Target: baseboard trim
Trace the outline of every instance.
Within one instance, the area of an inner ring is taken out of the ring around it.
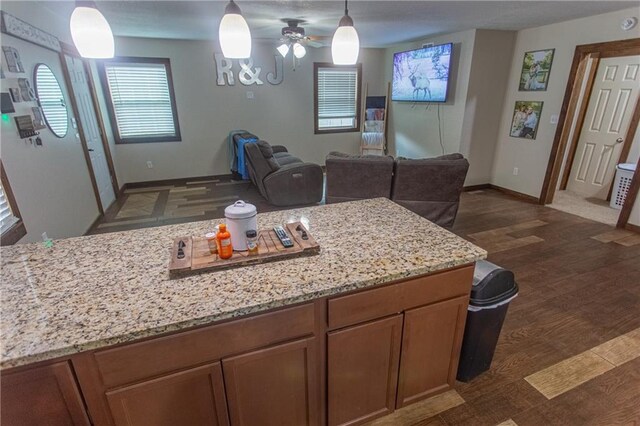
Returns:
[[[170,179],[136,182],[131,182],[125,183],[122,187],[120,191],[122,193],[128,189],[141,188],[157,186],[165,186],[179,184],[185,184],[186,182],[203,180],[222,179],[230,178],[233,174],[224,174],[220,175],[199,176],[182,178]]]
[[[536,197],[516,191],[491,184],[491,188],[497,190],[506,194],[520,199],[527,202],[535,204],[540,204],[540,198]]]
[[[93,221],[89,228],[83,233],[83,237],[84,236],[90,235],[91,231],[93,231],[104,217],[104,214],[99,214],[97,218]]]
[[[638,225],[630,224],[628,223],[624,225],[624,228],[630,231],[640,234],[640,226]]]
[[[463,189],[464,192],[472,191],[488,189],[493,189],[522,200],[528,202],[528,203],[539,204],[540,202],[539,198],[522,193],[495,185],[486,183],[488,184],[482,184],[466,186]]]
[[[491,189],[491,184],[487,184],[489,183],[485,184],[481,184],[466,186],[463,187],[463,191],[465,192],[481,190],[487,189]]]

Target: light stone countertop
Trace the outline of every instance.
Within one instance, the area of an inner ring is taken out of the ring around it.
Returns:
[[[306,224],[321,247],[319,255],[170,279],[168,269],[171,246],[175,237],[204,234],[222,220],[205,221],[58,240],[52,248],[45,248],[42,243],[16,245],[1,248],[0,319],[1,369],[27,364],[256,312],[466,264],[486,257],[486,251],[384,198],[258,214],[258,225],[261,229],[299,220]]]

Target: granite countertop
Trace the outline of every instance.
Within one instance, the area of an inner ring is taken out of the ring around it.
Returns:
[[[259,228],[268,228],[282,223],[300,220],[306,224],[321,247],[320,255],[170,279],[168,268],[171,246],[175,236],[203,235],[222,220],[195,222],[161,227],[57,240],[52,248],[45,248],[41,242],[1,248],[1,313],[0,324],[2,352],[0,362],[2,369],[67,355],[260,311],[470,263],[486,257],[484,250],[384,198],[258,214]]]

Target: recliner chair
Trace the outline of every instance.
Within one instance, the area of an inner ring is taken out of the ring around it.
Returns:
[[[245,151],[250,178],[269,203],[278,206],[287,206],[319,203],[323,198],[323,170],[318,164],[306,163],[289,153],[285,147],[278,145],[272,146],[267,142],[262,140],[257,143],[245,144]]]

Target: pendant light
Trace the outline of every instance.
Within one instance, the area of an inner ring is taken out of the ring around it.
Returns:
[[[72,39],[76,48],[82,57],[87,58],[113,58],[115,52],[114,41],[114,37],[110,26],[106,19],[97,8],[95,2],[87,1],[77,1],[76,6],[70,18],[70,28]]]
[[[219,39],[222,52],[225,58],[235,59],[248,58],[251,56],[251,34],[247,23],[242,15],[239,6],[231,0],[225,9],[225,13],[219,25]]]
[[[299,59],[303,58],[306,54],[306,48],[301,44],[296,42],[293,46],[293,53],[295,57]]]
[[[348,15],[347,0],[345,0],[345,14],[340,21],[337,29],[333,36],[331,49],[332,53],[333,63],[337,65],[353,65],[357,63],[359,51],[359,38],[356,29],[354,28],[352,18]]]

